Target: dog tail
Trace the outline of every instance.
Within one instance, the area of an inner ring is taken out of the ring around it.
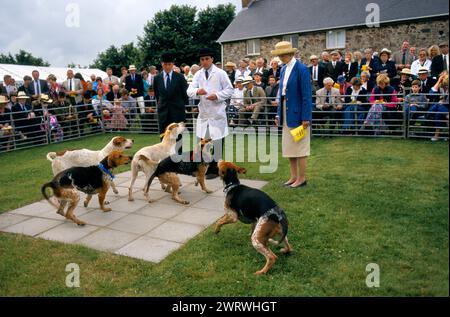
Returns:
[[[153,181],[156,176],[156,170],[149,179],[147,185],[146,183],[146,187],[144,189],[145,194],[147,194]]]
[[[282,215],[279,220],[282,230],[281,237],[278,243],[281,244],[285,239],[287,235],[288,231],[288,221],[286,216],[283,211]]]
[[[159,164],[159,161],[155,161],[141,154],[140,156],[139,154],[138,160],[141,160],[148,164],[152,164],[155,165]]]
[[[54,162],[52,161],[57,157],[57,153],[55,152],[49,152],[46,157],[48,161],[49,160],[50,162]]]
[[[51,188],[54,192],[55,186],[54,182],[50,182],[45,184],[41,187],[41,192],[43,196],[50,204],[56,208],[60,208],[58,207],[60,206],[50,199],[53,198],[47,194],[46,190],[47,188]]]

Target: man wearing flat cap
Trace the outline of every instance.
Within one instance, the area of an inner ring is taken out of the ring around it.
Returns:
[[[186,111],[185,106],[189,104],[189,100],[187,93],[188,84],[183,74],[178,73],[173,70],[175,61],[175,56],[171,53],[163,53],[161,56],[161,62],[162,70],[154,79],[153,85],[157,106],[159,133],[163,134],[168,125],[175,122],[184,122],[186,119]]]
[[[199,56],[202,69],[196,73],[187,91],[190,98],[200,98],[199,109],[199,113],[196,124],[196,134],[198,138],[211,138],[214,142],[214,159],[217,161],[222,158],[222,139],[228,135],[228,129],[226,109],[227,105],[225,101],[232,96],[234,91],[233,87],[227,74],[224,70],[220,69],[214,65],[214,52],[208,48],[204,48],[199,50]]]

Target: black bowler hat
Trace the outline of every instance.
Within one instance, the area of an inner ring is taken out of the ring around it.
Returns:
[[[214,51],[209,48],[201,48],[199,51],[199,58],[207,56],[209,56],[213,58],[214,58],[215,53],[214,52]]]
[[[174,54],[168,52],[161,54],[161,62],[166,63],[173,63],[175,62],[175,58]]]

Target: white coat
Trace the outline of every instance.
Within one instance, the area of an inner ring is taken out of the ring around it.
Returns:
[[[204,68],[196,73],[187,91],[188,96],[192,98],[198,97],[196,92],[202,87],[207,93],[206,95],[200,96],[199,110],[199,114],[197,119],[196,132],[197,137],[204,138],[209,127],[209,137],[214,140],[225,138],[228,134],[228,127],[225,101],[233,95],[234,89],[225,71],[218,68],[214,65],[212,65],[209,71],[208,81],[206,78]],[[207,97],[212,94],[216,94],[218,99],[214,101],[207,100]]]

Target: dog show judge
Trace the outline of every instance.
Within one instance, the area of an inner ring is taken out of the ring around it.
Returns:
[[[186,112],[185,105],[189,104],[189,99],[187,95],[187,91],[188,85],[183,75],[173,71],[175,59],[174,55],[170,53],[163,53],[161,57],[162,72],[155,76],[153,83],[154,92],[157,103],[158,122],[159,128],[159,133],[163,134],[168,126],[172,123],[177,122],[184,122],[186,119]]]
[[[198,106],[199,114],[196,123],[196,133],[197,137],[202,139],[209,138],[214,139],[215,158],[221,158],[222,150],[221,142],[228,134],[228,129],[226,109],[226,100],[232,96],[234,89],[226,72],[214,65],[214,52],[210,49],[204,48],[199,50],[199,56],[202,69],[196,73],[187,91],[190,98],[200,98],[200,102]]]

